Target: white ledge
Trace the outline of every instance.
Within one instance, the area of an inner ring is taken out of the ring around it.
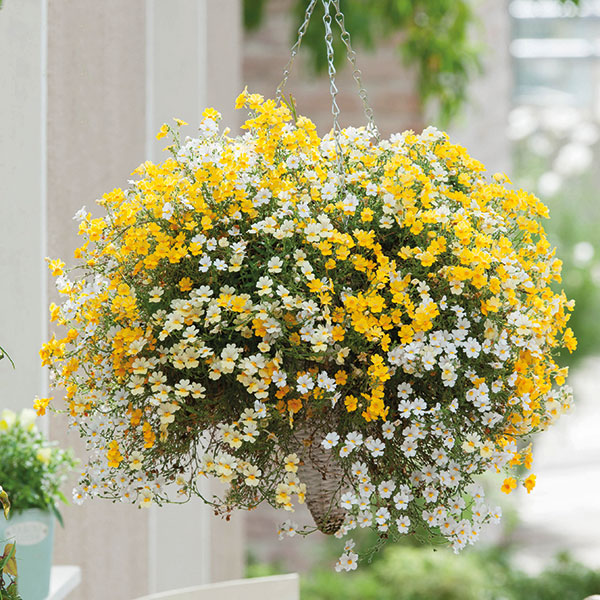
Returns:
[[[252,578],[240,580],[233,580],[153,594],[136,599],[138,600],[228,600],[242,598],[246,600],[299,600],[299,574],[288,574],[273,576]]]
[[[81,581],[81,569],[77,566],[53,566],[51,571],[50,590],[49,594],[46,600],[63,600],[72,591],[78,586]]]

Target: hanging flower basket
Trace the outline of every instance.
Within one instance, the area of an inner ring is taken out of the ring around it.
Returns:
[[[159,135],[172,133],[171,157],[161,164],[142,163],[128,190],[115,189],[98,201],[107,214],[96,219],[84,209],[78,215],[84,244],[76,253],[80,263],[69,280],[59,259],[50,263],[63,303],[51,306],[52,320],[68,329],[65,338],[52,338],[41,351],[43,363],[50,366],[56,387],[64,387],[72,423],[88,441],[90,460],[75,494],[78,500],[96,496],[146,505],[201,494],[200,480],[211,475],[230,485],[224,498],[204,498],[222,510],[252,507],[264,500],[287,511],[306,499],[320,531],[342,535],[359,525],[373,527],[383,536],[407,533],[444,535],[456,550],[475,540],[482,523],[498,519],[498,511],[485,506],[476,475],[531,462],[531,454],[521,441],[552,423],[571,403],[571,393],[551,355],[560,346],[575,347],[571,330],[566,328],[571,303],[549,288],[561,270],[538,219],[548,215],[536,197],[508,188],[502,175],[486,181],[481,165],[434,128],[417,135],[410,132],[373,144],[367,129],[344,128],[340,137],[345,175],[340,175],[336,145],[331,134],[320,140],[311,121],[268,99],[243,93],[236,104],[252,111],[243,136],[231,138],[220,132],[217,112],[205,110],[198,138],[180,141],[177,127],[164,126]],[[355,555],[348,551],[341,567],[353,568]],[[505,492],[517,486],[517,478],[507,477]]]
[[[306,501],[318,530],[341,537],[358,526],[374,528],[385,539],[407,534],[447,540],[456,551],[477,539],[481,525],[500,519],[500,509],[487,507],[477,476],[490,471],[507,473],[502,489],[509,494],[520,482],[530,491],[536,478],[511,475],[514,466],[531,467],[530,434],[544,429],[571,406],[571,392],[551,354],[564,346],[572,352],[576,343],[567,323],[573,304],[550,288],[560,277],[560,265],[539,221],[548,211],[536,197],[510,188],[504,175],[485,178],[483,166],[434,128],[378,139],[337,0],[323,0],[334,123],[332,132],[320,139],[312,122],[285,104],[243,92],[235,106],[250,110],[243,137],[230,137],[220,129],[220,115],[212,109],[204,111],[198,138],[181,140],[178,127],[163,125],[158,138],[171,134],[170,157],[161,164],[143,163],[129,188],[113,190],[97,202],[107,213],[97,219],[84,209],[77,214],[84,243],[75,253],[79,263],[70,280],[60,259],[49,261],[64,303],[51,306],[51,318],[68,333],[45,344],[40,354],[58,388],[64,388],[72,425],[87,439],[90,455],[74,498],[100,497],[147,505],[201,496],[205,477],[216,477],[228,485],[224,497],[204,497],[221,513],[266,502],[287,511]],[[333,5],[370,127],[341,129],[338,122],[330,11]],[[355,569],[357,557],[350,539],[335,569]],[[291,56],[293,60],[317,0],[311,0]],[[293,535],[297,526],[287,521],[281,531]],[[290,70],[287,65],[278,98]]]

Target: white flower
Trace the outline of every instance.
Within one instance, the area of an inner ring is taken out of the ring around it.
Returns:
[[[321,190],[321,195],[324,200],[332,200],[334,197],[337,191],[335,183],[329,181],[324,184]]]
[[[258,294],[262,296],[265,295],[272,295],[272,290],[273,280],[267,276],[263,276],[259,278],[256,284],[256,288],[258,289]]]
[[[161,298],[161,297],[164,293],[164,291],[161,287],[155,286],[150,290],[149,295],[149,302],[156,303],[160,302]]]
[[[356,553],[350,552],[342,555],[336,564],[335,568],[338,572],[342,570],[349,571],[356,570],[357,566],[357,562],[358,556]]]
[[[405,510],[408,506],[410,500],[409,500],[408,496],[405,495],[401,493],[396,493],[393,498],[395,507],[398,510]]]
[[[378,193],[378,187],[375,183],[369,182],[366,187],[366,194],[369,196],[376,196]]]
[[[365,498],[369,498],[373,493],[375,491],[375,487],[369,482],[368,481],[366,482],[361,484],[359,488],[359,492],[361,496]]]
[[[297,155],[290,155],[286,160],[286,166],[290,169],[296,169],[300,165],[300,161]]]
[[[368,477],[368,469],[365,463],[356,461],[352,465],[351,469],[353,476],[359,479],[366,477]]]
[[[409,458],[416,455],[417,445],[416,441],[405,440],[401,446],[401,449],[404,455]]]
[[[355,432],[351,432],[346,436],[345,443],[346,445],[353,449],[363,444],[363,437],[361,433]]]
[[[382,507],[377,510],[375,514],[375,518],[376,522],[380,525],[384,524],[389,520],[390,516],[389,510],[384,507]]]
[[[327,391],[334,391],[337,386],[334,378],[329,377],[328,372],[322,371],[317,378],[317,383],[319,387]]]
[[[357,499],[355,495],[350,492],[347,492],[341,495],[340,503],[341,507],[347,510],[352,510],[353,505],[357,503]]]
[[[83,221],[86,217],[88,213],[87,214],[87,210],[85,206],[82,207],[82,208],[77,211],[73,217],[73,220],[79,221]]]
[[[399,517],[396,521],[396,525],[399,533],[404,534],[409,532],[410,521],[409,517],[405,516],[401,516],[403,517]]]
[[[428,486],[423,492],[423,496],[425,499],[426,503],[431,503],[436,502],[439,494],[438,490],[432,486]]]
[[[370,512],[366,511],[361,511],[358,515],[357,519],[358,523],[358,525],[362,528],[370,527],[372,524],[372,515]]]
[[[173,206],[168,202],[163,205],[161,217],[164,219],[170,220],[173,214]]]
[[[336,446],[339,443],[340,437],[336,432],[328,433],[322,441],[321,444],[324,448],[329,449]]]
[[[358,198],[353,194],[348,194],[345,198],[342,203],[342,210],[347,214],[353,214],[358,206]]]
[[[479,355],[481,350],[481,346],[477,340],[471,337],[469,337],[464,343],[464,350],[468,358],[477,358]]]
[[[355,546],[355,542],[351,539],[347,539],[344,546],[344,552],[348,552],[354,548]]]
[[[385,422],[382,427],[382,434],[384,438],[389,440],[394,438],[395,427],[393,423],[389,422]]]
[[[354,448],[354,447],[351,448],[347,445],[345,445],[341,447],[339,453],[340,457],[345,457],[349,455],[350,453]]]
[[[427,407],[427,405],[425,401],[421,398],[416,398],[412,403],[411,407],[412,409],[413,414],[418,415],[419,415],[423,414]]]
[[[297,383],[296,387],[297,391],[303,394],[308,392],[314,388],[314,382],[311,375],[306,373],[302,375],[297,379]]]
[[[408,399],[411,393],[413,392],[412,387],[409,383],[402,383],[398,385],[397,389],[397,393],[398,397],[404,399]]]
[[[207,255],[203,255],[200,260],[199,263],[199,271],[203,272],[207,272],[212,264],[212,262],[211,258]]]
[[[399,402],[398,407],[398,411],[401,417],[407,418],[411,415],[412,411],[412,405],[413,405],[412,401],[408,400],[403,400]]]
[[[371,453],[374,458],[384,455],[385,445],[379,438],[374,440],[370,439],[365,444]]]
[[[257,400],[254,404],[254,410],[258,419],[261,419],[265,417],[267,413],[265,404]]]
[[[283,261],[278,257],[273,257],[268,261],[267,265],[268,271],[271,273],[279,273],[282,271]]]
[[[253,487],[258,486],[260,482],[259,479],[262,474],[261,470],[257,467],[253,465],[249,465],[242,471],[245,476],[245,480],[246,485]]]
[[[390,497],[396,488],[396,484],[391,480],[387,480],[380,483],[377,489],[380,497],[385,499]]]
[[[274,385],[279,388],[285,387],[287,383],[287,374],[282,371],[274,371],[271,377],[271,380]]]

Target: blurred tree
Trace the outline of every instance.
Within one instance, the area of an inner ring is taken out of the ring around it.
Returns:
[[[484,44],[474,40],[472,33],[473,25],[479,25],[472,0],[340,0],[340,7],[345,16],[345,23],[355,46],[373,49],[379,40],[398,34],[398,49],[404,61],[415,66],[417,72],[418,90],[422,105],[434,99],[439,107],[440,119],[445,124],[458,113],[466,98],[468,81],[483,69],[481,57],[485,48]],[[323,72],[326,68],[326,51],[324,42],[323,4],[318,1],[302,44],[309,49],[312,65],[316,72]],[[244,0],[244,24],[248,30],[256,29],[261,25],[269,0]],[[310,0],[295,0],[294,8],[293,39],[304,18],[305,12]],[[340,37],[335,37],[334,42],[336,68],[341,67],[345,60],[345,52]],[[580,0],[555,0],[564,3],[578,4]]]

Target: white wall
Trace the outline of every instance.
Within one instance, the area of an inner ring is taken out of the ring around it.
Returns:
[[[78,241],[72,216],[83,204],[92,209],[95,199],[116,186],[125,186],[132,170],[145,159],[162,160],[155,135],[162,122],[178,117],[190,122],[187,133],[192,134],[206,104],[215,102],[234,130],[238,122],[232,116],[234,100],[240,89],[240,0],[127,0],[5,0],[0,16],[0,216],[0,344],[10,352],[18,367],[13,371],[7,360],[0,363],[1,407],[30,407],[34,396],[44,394],[46,382],[37,351],[48,336],[47,304],[56,298],[43,256],[60,257],[69,264]],[[123,600],[166,589],[242,576],[244,553],[242,521],[222,522],[198,502],[148,511],[98,500],[63,509],[66,527],[56,531],[55,563],[81,565],[84,579],[71,600]],[[76,435],[67,435],[65,418],[53,416],[50,420],[51,436],[85,454]]]
[[[30,405],[34,396],[44,393],[45,378],[40,366],[38,351],[46,336],[46,269],[43,263],[45,252],[45,161],[46,157],[45,136],[45,36],[46,18],[45,1],[28,0],[23,2],[5,2],[0,15],[0,81],[3,89],[0,95],[0,344],[12,357],[16,365],[14,371],[7,359],[0,362],[0,380],[2,384],[0,408],[18,409]]]

